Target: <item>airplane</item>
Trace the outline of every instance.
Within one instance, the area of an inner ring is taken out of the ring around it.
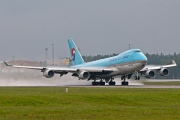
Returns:
[[[11,66],[17,68],[25,68],[30,69],[41,70],[41,71],[46,78],[51,78],[56,74],[60,74],[60,77],[68,73],[72,73],[72,76],[77,77],[81,80],[93,80],[92,85],[105,85],[105,82],[110,84],[108,85],[114,85],[116,84],[114,80],[115,77],[117,77],[121,76],[122,83],[120,84],[125,85],[129,85],[128,81],[125,79],[130,79],[133,74],[135,73],[135,80],[140,80],[140,78],[139,74],[143,75],[147,78],[154,78],[155,76],[155,70],[157,71],[159,75],[163,76],[167,76],[169,74],[169,70],[166,68],[177,66],[174,60],[172,60],[172,64],[168,65],[154,66],[148,66],[147,63],[147,58],[142,52],[140,49],[131,49],[121,53],[116,56],[111,57],[94,61],[90,62],[85,62],[82,57],[72,38],[68,39],[69,50],[70,48],[71,60],[72,66],[68,67],[40,67],[26,66],[10,65],[6,62],[4,61],[5,65],[7,66]]]

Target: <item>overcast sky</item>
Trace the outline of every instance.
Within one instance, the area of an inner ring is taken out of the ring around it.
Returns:
[[[80,48],[82,55],[90,55],[105,54],[120,53],[128,49],[128,45],[131,44],[131,48],[139,48],[145,53],[161,53],[167,54],[180,53],[180,0],[0,0],[0,60],[11,60],[13,55],[15,59],[36,60],[45,60],[45,48],[48,48],[48,58],[52,59],[52,44],[55,44],[55,58],[68,57],[70,56],[67,41],[68,38],[73,38],[77,46]]]

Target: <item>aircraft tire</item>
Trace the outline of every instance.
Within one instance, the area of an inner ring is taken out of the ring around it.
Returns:
[[[109,85],[112,85],[112,82],[109,82]]]
[[[113,85],[117,84],[115,83],[117,82],[113,82]]]
[[[117,83],[113,82],[109,82],[109,85],[115,85]]]
[[[122,84],[123,87],[125,84],[124,80],[121,84]]]
[[[99,82],[98,85],[105,85],[105,82]]]
[[[93,81],[92,84],[93,85],[95,85]]]
[[[92,85],[98,85],[98,82],[92,82]]]
[[[128,82],[124,81],[122,83],[123,86],[130,84]]]
[[[135,80],[140,80],[140,76],[135,76]]]
[[[126,82],[125,81],[125,85],[128,85],[130,83]]]
[[[105,85],[105,82],[102,82],[102,85]]]

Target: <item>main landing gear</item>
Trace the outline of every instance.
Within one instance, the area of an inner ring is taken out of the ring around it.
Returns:
[[[105,85],[105,82],[100,82],[102,81],[98,82],[94,81],[93,83],[92,81],[92,85]]]
[[[100,82],[96,82],[96,81],[95,79],[92,83],[92,85],[105,85],[105,81],[104,83],[102,79],[101,78]],[[109,82],[109,85],[115,85],[116,84],[114,80],[113,82],[114,78],[111,78]]]
[[[129,82],[127,81],[122,81],[122,85],[124,86],[129,84]]]
[[[125,80],[128,79],[129,79],[133,76],[131,75],[135,73],[130,73],[132,74],[123,75],[121,78],[122,82],[120,83],[124,86],[130,85],[129,84],[129,82]],[[103,82],[104,80],[101,75],[100,78],[101,78],[100,82],[96,82],[96,77],[95,76],[91,79],[95,80],[92,82],[92,85],[105,85],[105,82]],[[109,83],[109,85],[116,85],[116,82],[115,82],[113,77],[112,77],[105,79],[106,83],[110,82]],[[136,73],[135,80],[140,80],[139,72],[137,71],[134,72]]]
[[[96,82],[96,79],[94,79],[94,82],[93,80],[92,85],[105,85],[105,81],[104,83],[102,79],[101,78],[100,82]]]
[[[109,85],[115,85],[116,83],[114,80],[113,82],[114,78],[111,78],[109,82]]]
[[[128,83],[130,82],[126,81],[126,77],[128,76],[123,76],[121,78],[122,82],[121,82],[123,86],[126,85],[130,84]],[[129,78],[130,77],[128,77],[128,78]]]

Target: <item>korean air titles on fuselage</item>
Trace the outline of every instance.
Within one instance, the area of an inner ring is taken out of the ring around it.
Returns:
[[[129,58],[130,55],[124,55],[126,56],[121,56],[110,59],[109,62],[114,62],[120,60],[121,60]]]

